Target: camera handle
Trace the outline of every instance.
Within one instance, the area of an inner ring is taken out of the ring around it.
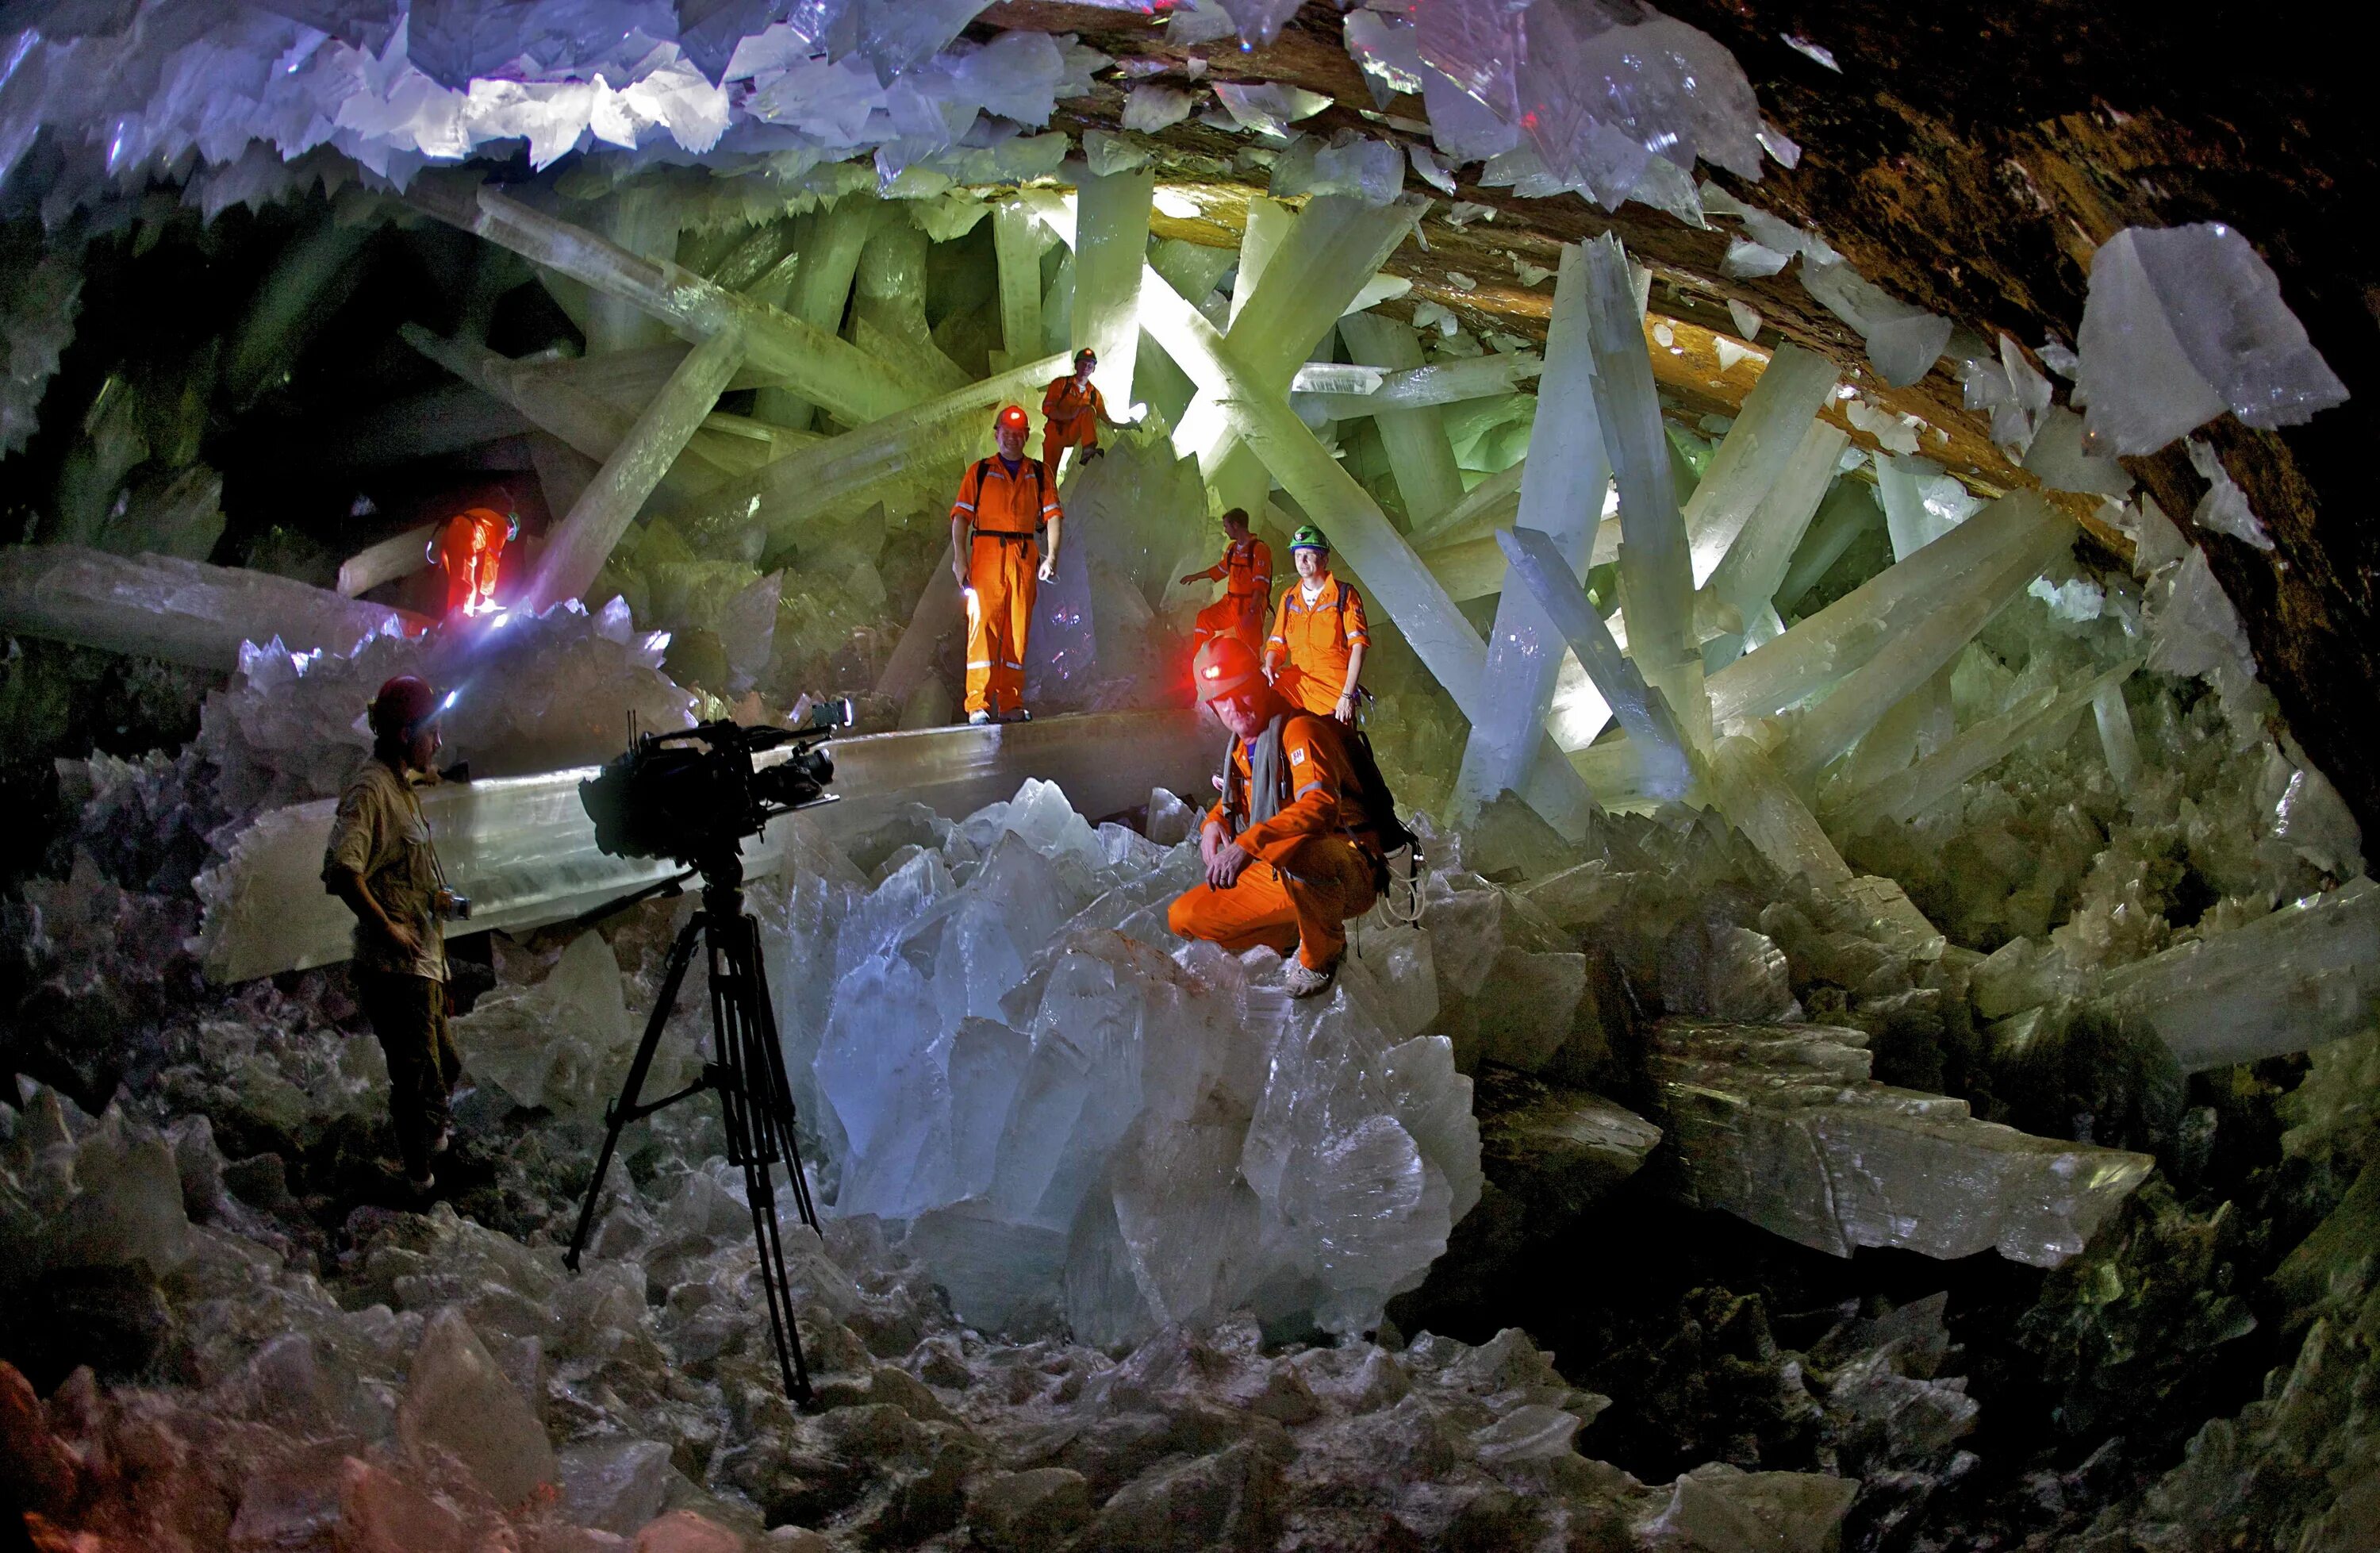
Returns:
[[[795,1205],[802,1222],[815,1232],[820,1224],[802,1168],[795,1129],[795,1111],[759,953],[757,923],[744,908],[738,884],[707,880],[702,905],[673,942],[660,990],[619,1096],[607,1106],[605,1134],[564,1264],[577,1272],[623,1129],[707,1089],[719,1094],[730,1160],[743,1168],[775,1349],[787,1395],[799,1405],[809,1402],[812,1393],[795,1323],[771,1167],[784,1164]],[[705,946],[713,1034],[712,1058],[687,1087],[650,1102],[640,1098],[663,1030],[674,1010],[698,939]]]

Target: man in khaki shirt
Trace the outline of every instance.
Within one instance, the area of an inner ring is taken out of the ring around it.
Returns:
[[[435,1188],[431,1158],[446,1148],[453,1130],[447,1103],[462,1063],[448,1026],[442,915],[443,882],[414,780],[430,773],[440,744],[437,696],[424,680],[407,674],[386,681],[370,709],[375,749],[341,794],[321,877],[355,914],[353,970],[358,998],[385,1053],[391,1082],[391,1111],[410,1186],[422,1194]]]

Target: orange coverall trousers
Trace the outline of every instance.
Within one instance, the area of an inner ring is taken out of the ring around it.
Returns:
[[[965,711],[1012,715],[1023,704],[1025,679],[1025,651],[1038,589],[1038,546],[1030,534],[1012,539],[978,532],[970,537],[965,606],[967,630],[965,679]]]
[[[1315,836],[1285,843],[1275,851],[1279,862],[1251,862],[1230,888],[1219,890],[1203,882],[1177,898],[1169,910],[1169,927],[1177,936],[1212,939],[1234,955],[1262,945],[1286,955],[1293,946],[1307,968],[1319,971],[1333,963],[1346,949],[1345,922],[1368,911],[1376,899],[1372,861],[1360,848],[1339,837]]]
[[[1228,595],[1199,610],[1196,618],[1193,651],[1211,637],[1236,633],[1252,651],[1261,655],[1264,645],[1267,601],[1257,596]]]

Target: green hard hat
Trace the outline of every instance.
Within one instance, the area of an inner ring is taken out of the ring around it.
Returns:
[[[1317,549],[1328,553],[1330,547],[1322,531],[1316,525],[1309,523],[1299,527],[1292,536],[1289,548],[1293,551],[1303,548]]]

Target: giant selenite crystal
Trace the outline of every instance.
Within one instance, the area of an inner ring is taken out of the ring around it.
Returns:
[[[2089,452],[2134,456],[2152,452],[2228,409],[2245,424],[2261,428],[2304,423],[2316,412],[2344,401],[2349,392],[2309,340],[2305,329],[2282,299],[2275,274],[2243,236],[2225,225],[2202,223],[2170,229],[2125,227],[2099,248],[2092,260],[2089,296],[2079,335],[2075,403],[2084,406]]]
[[[2099,1003],[2122,1021],[2155,1033],[2185,1073],[2300,1051],[2368,1030],[2380,999],[2380,886],[2360,875],[2332,891],[2298,901],[2239,928],[2183,945],[2107,972],[2099,988]]]
[[[1416,948],[1408,933],[1349,962],[1331,997],[1293,1004],[1280,988],[1269,950],[1234,959],[1209,942],[1181,943],[1165,927],[1166,905],[1201,873],[1194,841],[1165,850],[1122,827],[1090,828],[1055,785],[1028,779],[1011,801],[975,813],[930,848],[914,846],[847,914],[796,935],[796,959],[837,976],[822,1030],[787,1029],[796,1058],[812,1049],[816,1082],[847,1145],[835,1210],[911,1220],[907,1248],[932,1266],[964,1318],[986,1328],[1028,1328],[1062,1315],[1078,1338],[1106,1343],[1251,1306],[1269,1320],[1306,1315],[1350,1334],[1376,1324],[1388,1296],[1416,1285],[1477,1192],[1477,1134],[1448,1040],[1418,1033],[1436,1013],[1436,995],[1405,971]]]
[[[1567,586],[1584,573],[1593,548],[1604,495],[1611,478],[1597,407],[1584,256],[1576,245],[1565,245],[1560,255],[1554,313],[1549,328],[1535,458],[1526,461],[1515,522],[1543,537],[1551,583]],[[1488,638],[1481,698],[1457,780],[1457,812],[1469,812],[1508,789],[1520,789],[1541,746],[1566,632],[1530,587],[1503,587]]]
[[[2148,1156],[2044,1139],[1973,1119],[1964,1101],[1872,1082],[1866,1035],[1857,1031],[1813,1025],[1712,1023],[1672,1017],[1657,1026],[1650,1065],[1680,1157],[1683,1193],[1694,1206],[1722,1209],[1804,1245],[1846,1257],[1859,1246],[1894,1246],[1949,1260],[1990,1249],[2029,1266],[2056,1266],[2078,1253],[2154,1167]]]
[[[421,630],[429,623],[405,611],[370,604],[273,574],[155,555],[120,556],[70,545],[26,545],[0,549],[0,630],[221,671],[240,666],[244,644],[277,641],[291,651],[352,653],[369,636]]]

